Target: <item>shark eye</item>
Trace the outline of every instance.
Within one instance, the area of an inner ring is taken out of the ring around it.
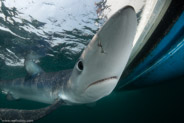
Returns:
[[[84,67],[83,66],[83,62],[81,60],[77,63],[77,67],[79,71],[82,71]]]

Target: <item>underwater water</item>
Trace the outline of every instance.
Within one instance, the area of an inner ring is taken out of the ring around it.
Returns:
[[[24,60],[27,54],[33,51],[40,56],[38,63],[43,69],[46,72],[51,72],[73,68],[82,51],[87,45],[97,31],[109,17],[108,12],[112,11],[105,0],[104,1],[98,0],[89,1],[81,0],[70,0],[66,1],[56,0],[51,1],[47,0],[28,0],[24,1],[20,0],[0,0],[0,18],[0,79],[4,80],[27,76],[24,67]],[[121,123],[150,122],[178,122],[183,120],[184,109],[183,92],[183,78],[166,83],[145,88],[131,89],[126,88],[119,91],[115,91],[110,95],[98,101],[95,106],[88,106],[84,105],[76,106],[62,106],[42,119],[35,121],[45,123],[56,122],[71,123],[78,122],[82,123],[91,122],[104,122],[108,123],[117,122]],[[8,101],[5,95],[0,94],[0,108],[36,109],[47,106],[47,104],[40,103],[21,99],[17,101]],[[142,0],[141,5],[135,6],[135,8],[139,20],[145,1]],[[135,4],[134,2],[130,2],[127,4]],[[107,13],[102,13],[105,9]]]

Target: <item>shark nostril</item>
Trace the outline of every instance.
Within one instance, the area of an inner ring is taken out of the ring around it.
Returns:
[[[83,64],[82,60],[81,62],[80,60],[77,65],[79,70],[82,71],[84,67]]]

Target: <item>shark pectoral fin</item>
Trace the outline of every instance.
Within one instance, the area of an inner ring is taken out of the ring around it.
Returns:
[[[16,122],[24,122],[28,121],[26,122],[31,122],[42,118],[53,111],[54,110],[56,109],[63,104],[64,104],[64,101],[62,100],[57,100],[55,103],[47,107],[39,109],[31,110],[27,110],[11,109],[5,109],[1,108],[0,111],[0,120],[2,120],[2,122],[7,122],[5,121],[12,122],[10,121],[14,122],[16,119]]]
[[[24,65],[26,70],[28,74],[27,78],[37,75],[43,72],[44,72],[41,67],[36,64],[36,60],[38,60],[40,56],[35,54],[34,52],[30,52],[32,53],[28,54],[24,62]]]

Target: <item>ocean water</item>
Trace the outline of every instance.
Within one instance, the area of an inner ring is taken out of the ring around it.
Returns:
[[[80,0],[70,0],[66,1],[56,0],[51,1],[47,0],[28,0],[24,1],[20,0],[1,0],[0,3],[0,69],[0,79],[12,79],[26,76],[26,72],[24,68],[24,59],[29,52],[33,51],[40,56],[38,63],[43,69],[46,72],[51,72],[73,68],[82,51],[87,45],[93,36],[108,18],[117,7],[114,8],[115,1],[110,7],[108,4],[113,2],[97,0],[90,1]],[[76,122],[83,123],[105,122],[106,123],[132,123],[139,122],[137,123],[148,122],[180,122],[183,118],[184,110],[183,91],[183,78],[180,78],[161,84],[143,88],[125,88],[118,91],[115,91],[110,95],[100,100],[93,106],[79,105],[81,106],[62,106],[50,114],[35,122],[48,123],[53,122],[72,123]],[[47,106],[49,105],[45,104],[26,100],[10,101],[6,100],[6,96],[0,93],[0,108],[7,108],[30,109],[35,109]],[[140,5],[137,5],[132,1],[126,3],[134,6],[137,13],[138,21],[140,21],[142,10],[145,5],[145,1],[142,0]],[[123,6],[117,6],[120,8]]]

